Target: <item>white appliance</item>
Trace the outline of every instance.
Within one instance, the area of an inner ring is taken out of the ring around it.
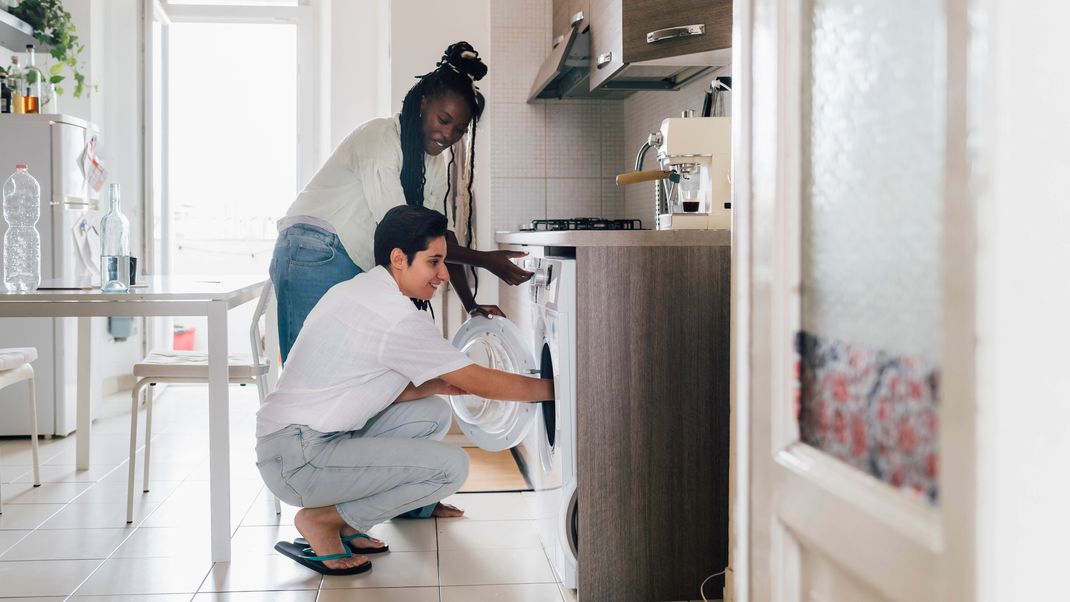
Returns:
[[[89,188],[81,166],[87,143],[98,133],[95,126],[80,119],[62,115],[20,115],[0,114],[0,182],[14,172],[16,163],[25,163],[41,187],[41,216],[37,226],[42,246],[41,260],[42,280],[54,279],[73,282],[90,274],[94,258],[88,247],[88,236],[97,221],[94,213],[99,196]],[[0,347],[37,347],[38,358],[34,363],[39,431],[43,435],[67,435],[75,429],[76,407],[76,344],[77,318],[0,318]],[[11,386],[0,393],[0,436],[30,434],[28,408],[24,407],[25,389]],[[0,237],[6,230],[6,223],[0,218]]]
[[[526,285],[528,305],[520,315],[520,325],[503,318],[474,318],[465,323],[454,338],[454,344],[484,366],[554,379],[555,397],[554,401],[537,404],[491,401],[471,396],[451,397],[458,423],[469,439],[484,449],[498,451],[518,446],[525,461],[528,478],[535,489],[536,523],[541,543],[559,580],[568,588],[577,588],[578,526],[576,475],[575,326],[575,259],[543,256],[542,248],[534,247],[523,261],[523,266],[536,274]]]

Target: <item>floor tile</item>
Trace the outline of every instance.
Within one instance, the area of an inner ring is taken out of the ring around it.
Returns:
[[[163,593],[195,593],[211,570],[212,564],[206,556],[198,559],[176,558],[114,558],[107,560],[77,592],[78,595],[146,594]]]
[[[535,528],[535,522],[530,520],[522,521],[486,521],[462,519],[438,520],[438,546],[441,551],[455,550],[537,548],[541,546]]]
[[[65,507],[61,504],[13,504],[4,506],[3,512],[0,516],[0,530],[14,529],[18,530],[35,529]]]
[[[28,530],[0,530],[0,558],[7,551],[30,533],[32,532]]]
[[[562,602],[562,598],[556,584],[521,584],[519,585],[501,585],[444,587],[441,591],[441,602]]]
[[[200,588],[199,592],[215,592],[265,590],[314,590],[319,587],[322,575],[301,565],[286,557],[277,554],[273,556],[232,556],[232,561],[228,563],[216,563],[208,577]]]
[[[388,588],[362,589],[355,595],[353,590],[322,590],[317,602],[350,602],[354,600],[360,600],[360,602],[439,602],[439,589],[435,587],[426,587],[422,588]]]
[[[45,529],[92,529],[103,528],[132,529],[144,520],[160,504],[135,502],[133,509],[133,522],[128,524],[126,520],[126,503],[96,504],[72,504],[68,505],[42,524],[40,528]]]
[[[63,602],[68,599],[65,597],[31,597],[29,598],[20,597],[16,598],[3,598],[3,602]]]
[[[420,551],[434,551],[438,548],[437,544],[436,525],[434,520],[407,520],[403,519],[380,524],[370,529],[369,534],[386,542],[389,546],[391,551],[397,552]]]
[[[529,548],[513,550],[462,550],[441,552],[439,558],[441,581],[442,586],[463,585],[484,585],[534,583],[551,583],[555,582],[548,560],[541,549]]]
[[[210,558],[210,532],[207,524],[196,529],[182,528],[156,528],[140,527],[117,549],[113,556],[115,558],[163,558],[167,557]]]
[[[58,560],[46,562],[36,561],[12,562],[0,562],[0,597],[67,596],[102,563],[98,560]]]
[[[211,593],[199,593],[193,598],[193,602],[317,602],[317,590],[303,590],[301,591],[258,591]]]
[[[370,556],[374,567],[369,572],[352,576],[324,576],[321,589],[385,588],[396,587],[421,587],[438,585],[438,570],[435,552],[391,552],[384,554]]]
[[[127,484],[125,479],[120,483],[110,482],[106,480],[88,486],[81,495],[74,499],[74,504],[126,503],[127,495]],[[179,485],[181,481],[157,481],[153,478],[149,493],[144,493],[139,478],[135,484],[134,495],[135,502],[148,502],[161,503],[167,499]]]
[[[70,502],[94,485],[90,483],[53,483],[45,482],[39,487],[34,487],[31,482],[15,483],[4,485],[2,494],[4,504],[36,504],[40,503],[57,504],[65,504]]]
[[[191,594],[136,594],[134,595],[117,595],[95,596],[73,596],[68,600],[83,602],[189,602]]]
[[[534,512],[530,498],[519,493],[481,493],[479,494],[458,494],[445,498],[443,502],[451,504],[465,510],[465,518],[472,520],[528,520],[536,518]]]
[[[88,470],[79,470],[73,464],[44,465],[40,466],[40,477],[42,482],[80,482],[84,483],[97,482],[116,468],[116,464],[91,464]],[[33,483],[33,471],[27,471],[12,481],[14,482]]]
[[[291,541],[301,536],[293,525],[270,525],[268,526],[243,526],[238,528],[232,539],[232,553],[233,557],[246,556],[278,555],[273,546],[279,541]]]
[[[73,530],[38,530],[33,532],[5,553],[0,559],[4,561],[43,560],[106,559],[122,542],[131,533],[126,529],[75,529]]]

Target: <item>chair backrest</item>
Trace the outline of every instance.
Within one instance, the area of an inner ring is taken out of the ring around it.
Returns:
[[[258,392],[262,402],[270,391],[274,390],[278,377],[280,355],[274,290],[272,283],[269,279],[263,288],[257,305],[253,313],[250,329],[250,338],[253,363],[260,365],[267,357],[269,368],[268,374],[257,377]],[[263,328],[260,324],[263,319]]]

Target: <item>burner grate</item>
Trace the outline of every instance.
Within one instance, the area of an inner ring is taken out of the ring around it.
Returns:
[[[567,218],[565,219],[542,219],[532,220],[529,230],[534,231],[597,230],[643,230],[641,220],[629,219],[576,218]]]

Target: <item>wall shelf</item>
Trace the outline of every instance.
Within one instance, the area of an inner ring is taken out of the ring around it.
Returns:
[[[33,36],[33,30],[31,26],[25,22],[6,11],[0,8],[0,46],[17,53],[23,53],[27,44],[34,44],[38,46],[43,46]]]

